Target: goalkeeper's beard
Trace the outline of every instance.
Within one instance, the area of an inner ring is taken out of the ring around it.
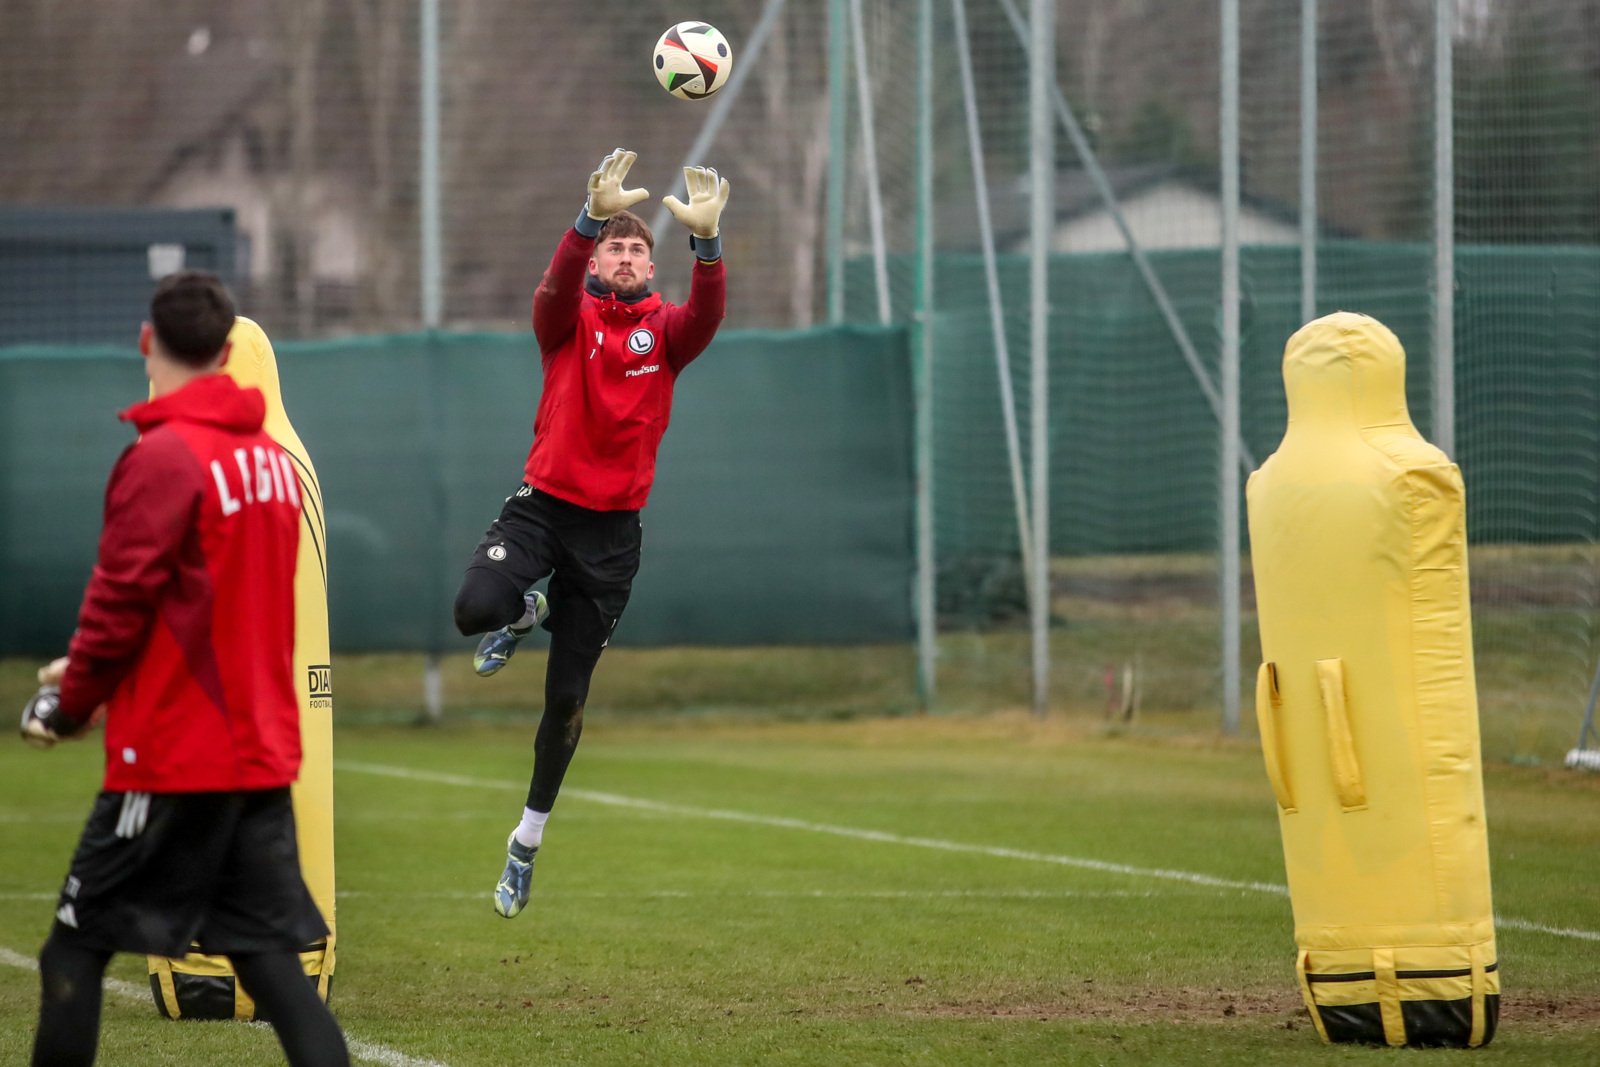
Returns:
[[[636,273],[629,279],[618,278],[614,272],[610,279],[601,278],[598,274],[593,276],[596,284],[603,289],[615,293],[620,297],[635,297],[648,291],[649,282]]]

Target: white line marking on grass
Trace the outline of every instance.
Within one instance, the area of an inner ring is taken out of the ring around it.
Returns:
[[[1135,866],[1087,858],[1002,847],[972,844],[780,817],[727,810],[700,808],[581,789],[567,789],[562,794],[602,804],[670,815],[727,821],[827,834],[860,840],[1052,864],[1123,875],[1161,879],[1216,888],[1235,889],[1286,895],[1285,885],[1223,878],[1196,872]],[[487,788],[523,788],[504,782],[369,763],[336,761],[334,769],[457,786]]]
[[[1531,921],[1505,917],[1496,915],[1495,920],[1497,926],[1531,932],[1548,934],[1553,936],[1600,942],[1600,932],[1566,927],[1556,927]]]
[[[1287,897],[1289,889],[1283,884],[1223,878],[1198,872],[1161,868],[1150,868],[1080,857],[903,835],[782,817],[717,809],[699,808],[580,789],[567,789],[563,794],[602,804],[666,814],[800,830],[874,842],[1013,859],[1218,888],[1246,890]],[[335,769],[410,780],[468,787],[522,791],[523,784],[371,763],[335,761]],[[1504,927],[1582,940],[1600,941],[1600,932],[1541,924],[1526,920],[1497,916],[1494,921]]]
[[[347,1046],[353,1058],[385,1067],[449,1067],[438,1061],[411,1056],[382,1045],[356,1039],[347,1032],[345,1036]],[[152,996],[147,988],[119,979],[107,977],[103,984],[106,991],[122,999],[150,1004]],[[36,972],[39,967],[36,960],[0,946],[0,964]],[[251,1027],[270,1031],[270,1027],[264,1023],[251,1023]]]
[[[1161,895],[1152,890],[1118,890],[1096,891],[1056,890],[760,890],[738,891],[648,890],[636,892],[540,890],[540,900],[650,900],[654,899],[687,900],[768,899],[889,900],[914,899],[1037,900],[1154,898]],[[488,891],[432,891],[428,892],[365,890],[346,890],[335,893],[338,899],[364,898],[392,900],[452,900],[481,901],[490,898]]]
[[[354,1058],[378,1064],[382,1067],[448,1067],[438,1061],[414,1057],[384,1046],[352,1038],[347,1032],[346,1039],[348,1049]]]

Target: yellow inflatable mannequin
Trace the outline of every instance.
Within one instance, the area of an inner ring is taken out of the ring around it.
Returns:
[[[1315,1025],[1325,1040],[1419,1046],[1481,1046],[1496,1030],[1500,986],[1493,926],[1471,633],[1463,486],[1458,467],[1417,433],[1406,408],[1404,350],[1386,326],[1364,315],[1338,313],[1310,322],[1289,339],[1282,364],[1290,417],[1282,444],[1247,481],[1247,501],[1263,660],[1257,681],[1257,714],[1267,774],[1276,798],[1295,924],[1300,986]]]
[[[295,461],[305,513],[295,580],[296,607],[295,670],[300,707],[303,757],[300,777],[292,789],[302,875],[330,930],[327,941],[302,947],[301,964],[326,1001],[335,964],[335,925],[332,769],[332,696],[327,607],[325,516],[320,485],[311,462],[284,409],[275,354],[261,326],[241,316],[228,336],[233,348],[224,370],[241,384],[261,389],[268,405],[264,429]],[[227,958],[191,953],[179,960],[148,957],[152,991],[161,1014],[174,1018],[254,1018],[256,1006],[237,983]]]

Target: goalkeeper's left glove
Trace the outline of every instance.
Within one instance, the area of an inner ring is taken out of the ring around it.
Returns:
[[[721,257],[719,220],[728,199],[730,186],[727,178],[720,179],[713,168],[689,166],[683,170],[689,200],[686,204],[670,194],[661,201],[691,233],[691,246],[699,259],[713,261]]]
[[[37,748],[50,748],[60,740],[73,737],[82,732],[84,726],[60,710],[60,690],[55,686],[47,685],[41,687],[23,708],[20,725],[20,733],[24,741]]]

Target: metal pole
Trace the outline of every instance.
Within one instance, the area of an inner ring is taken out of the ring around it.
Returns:
[[[421,87],[419,196],[420,200],[420,279],[424,329],[438,330],[442,322],[442,248],[439,151],[440,136],[439,83],[439,19],[438,0],[421,0],[420,21],[420,77]],[[443,718],[441,657],[436,650],[425,655],[423,687],[424,713],[428,721],[438,722]]]
[[[1222,289],[1221,390],[1222,397],[1221,458],[1219,465],[1221,650],[1223,726],[1227,734],[1238,733],[1240,688],[1240,537],[1239,508],[1240,470],[1237,453],[1240,425],[1239,388],[1240,321],[1240,264],[1238,224],[1240,209],[1240,101],[1239,0],[1221,0],[1221,50],[1222,54],[1220,136],[1222,196],[1221,250]]]
[[[962,87],[970,159],[974,180],[975,201],[982,251],[1004,433],[1006,441],[1023,574],[1031,574],[1033,557],[1030,515],[1016,410],[1002,296],[998,276],[984,149],[981,133],[964,0],[952,0],[957,60]],[[1031,583],[1027,588],[1031,604]]]
[[[439,98],[439,19],[438,0],[421,0],[420,141],[420,272],[423,324],[426,329],[437,329],[442,322],[442,278],[439,147],[440,125]]]
[[[1301,324],[1316,318],[1318,273],[1318,184],[1317,177],[1319,136],[1318,63],[1318,0],[1301,0],[1300,171]]]
[[[844,241],[844,204],[848,102],[845,94],[846,0],[828,0],[828,27],[829,45],[827,59],[829,114],[829,157],[827,165],[827,177],[825,237],[827,277],[827,321],[833,325],[842,324],[845,316]]]
[[[1455,427],[1454,312],[1453,36],[1454,32],[1455,0],[1435,0],[1434,111],[1434,216],[1433,397],[1433,441],[1448,457],[1456,456]]]
[[[918,692],[922,708],[932,709],[936,691],[937,617],[933,499],[935,482],[933,418],[934,334],[932,318],[934,306],[933,157],[933,0],[918,0],[916,100],[916,241],[917,249],[914,320],[916,471]]]
[[[756,69],[758,58],[785,4],[785,0],[770,0],[734,65],[728,82],[717,94],[705,121],[679,167],[664,184],[666,190],[678,190],[682,167],[701,164],[737,99],[751,70]],[[652,230],[661,233],[671,218],[669,209],[661,205],[651,223]]]
[[[1033,558],[1031,614],[1033,675],[1033,708],[1036,715],[1046,715],[1049,705],[1049,502],[1049,401],[1048,344],[1049,308],[1048,265],[1053,246],[1055,205],[1054,125],[1050,105],[1050,90],[1055,84],[1055,48],[1056,10],[1054,0],[1030,0],[1030,26],[1033,46],[1029,51],[1030,225],[1031,453],[1032,466]]]
[[[886,259],[886,236],[880,179],[878,170],[872,95],[868,69],[861,0],[850,0],[849,11],[851,20],[857,91],[867,189],[869,223],[872,239],[875,285],[880,323],[888,325],[892,317]]]

